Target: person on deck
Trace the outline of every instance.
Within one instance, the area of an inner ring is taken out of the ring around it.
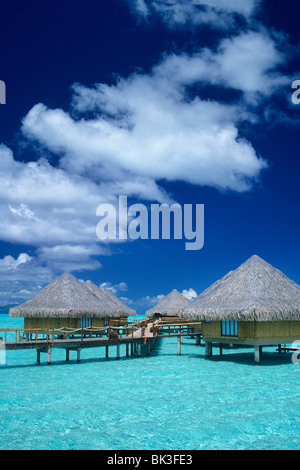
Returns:
[[[147,337],[145,331],[145,327],[142,327],[141,332],[141,336],[144,340],[144,344],[146,344]]]

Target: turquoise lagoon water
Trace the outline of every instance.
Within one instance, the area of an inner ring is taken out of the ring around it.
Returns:
[[[261,365],[253,365],[253,349],[225,349],[222,357],[215,355],[210,360],[204,358],[204,347],[195,345],[195,340],[186,337],[182,346],[182,355],[177,357],[177,338],[167,338],[157,341],[151,356],[147,357],[143,351],[141,359],[134,356],[127,358],[121,346],[121,359],[117,361],[114,347],[110,348],[110,360],[104,358],[105,348],[82,350],[80,365],[76,361],[76,352],[70,352],[70,363],[65,363],[65,350],[53,350],[52,355],[52,366],[46,365],[46,355],[41,355],[41,365],[36,365],[36,351],[7,351],[5,364],[0,365],[0,414],[1,418],[0,437],[0,449],[19,450],[102,450],[150,450],[279,449],[286,450],[300,449],[300,392],[299,381],[300,365],[292,363],[290,354],[277,354],[274,348],[265,348]],[[5,315],[0,315],[0,328],[9,327],[13,328],[22,327],[22,319],[12,319]]]

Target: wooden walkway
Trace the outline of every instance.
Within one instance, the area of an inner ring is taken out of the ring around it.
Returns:
[[[141,349],[143,344],[149,356],[157,339],[174,336],[178,336],[177,349],[177,353],[181,354],[182,337],[194,335],[197,339],[197,344],[200,343],[201,332],[191,332],[192,324],[161,324],[158,322],[147,323],[143,337],[141,324],[136,322],[122,327],[86,328],[76,330],[66,329],[38,329],[34,330],[16,329],[0,329],[0,336],[2,340],[0,340],[1,349],[7,350],[35,349],[37,353],[37,362],[40,363],[40,359],[41,353],[47,353],[47,363],[51,364],[52,349],[64,348],[66,352],[66,359],[68,362],[71,350],[77,352],[77,362],[80,362],[81,350],[87,348],[106,347],[105,357],[109,358],[109,346],[116,346],[116,359],[120,359],[120,347],[122,344],[126,346],[126,357],[137,352],[137,357],[141,357]]]

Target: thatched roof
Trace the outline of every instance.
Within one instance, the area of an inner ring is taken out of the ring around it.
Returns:
[[[286,276],[280,271],[256,255],[254,255],[234,271],[230,272],[199,295],[195,301],[181,312],[182,317],[189,319],[195,319],[212,321],[217,320],[263,321],[300,320],[300,286]]]
[[[106,298],[101,300],[97,297],[82,283],[70,273],[66,272],[57,278],[38,292],[35,296],[24,303],[18,306],[11,308],[9,312],[10,316],[23,317],[45,317],[49,318],[72,317],[89,317],[118,316],[111,310],[111,305]]]
[[[146,316],[150,316],[158,314],[165,316],[178,316],[181,310],[190,304],[189,300],[175,289],[167,295],[156,305],[152,308],[146,311]]]
[[[98,287],[91,281],[89,280],[85,282],[85,286],[98,298],[103,302],[110,305],[111,312],[110,316],[136,316],[136,311],[129,307],[107,289],[104,287]]]

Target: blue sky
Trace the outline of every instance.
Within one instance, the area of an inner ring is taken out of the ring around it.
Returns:
[[[299,79],[299,0],[171,0],[90,0],[86,1],[4,0],[1,7],[0,32],[1,79],[6,83],[7,103],[0,106],[0,228],[0,305],[22,302],[31,297],[43,286],[65,271],[70,271],[78,278],[104,284],[141,314],[174,288],[191,298],[256,253],[300,284],[299,255],[300,216],[299,211],[299,124],[300,106],[291,102],[293,80]],[[104,243],[96,237],[96,208],[103,203],[117,204],[119,195],[127,195],[129,203],[141,203],[149,207],[153,203],[205,204],[205,244],[200,251],[185,251],[185,240],[144,240]]]

